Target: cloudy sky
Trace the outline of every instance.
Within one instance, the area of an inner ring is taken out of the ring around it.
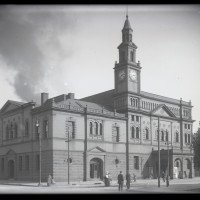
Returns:
[[[114,64],[118,59],[118,51],[117,47],[121,42],[121,30],[124,24],[126,13],[126,5],[41,5],[22,6],[8,5],[1,5],[0,10],[0,89],[1,93],[0,102],[0,109],[8,99],[18,101],[38,101],[41,92],[48,92],[50,97],[71,92],[75,93],[75,98],[81,98],[115,88],[114,87]],[[200,119],[200,15],[200,5],[128,5],[129,18],[133,31],[133,42],[138,46],[136,59],[140,61],[142,66],[141,79],[141,90],[177,99],[181,98],[186,101],[192,100],[193,110],[193,117],[196,121],[193,130],[196,132]]]

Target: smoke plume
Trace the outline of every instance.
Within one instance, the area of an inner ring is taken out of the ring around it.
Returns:
[[[65,49],[59,39],[59,35],[63,35],[63,32],[66,33],[73,29],[73,19],[70,19],[65,12],[50,11],[43,9],[37,9],[37,7],[23,7],[21,8],[17,6],[0,6],[0,58],[2,58],[6,64],[6,66],[0,66],[1,67],[5,67],[10,70],[11,69],[15,71],[12,84],[16,93],[22,100],[29,101],[33,100],[34,101],[39,102],[41,92],[48,92],[44,80],[53,68],[51,66],[51,61],[58,65],[58,60],[61,60],[63,56],[70,56],[71,50]],[[55,67],[58,69],[59,65]]]

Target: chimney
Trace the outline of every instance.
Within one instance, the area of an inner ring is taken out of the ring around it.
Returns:
[[[48,99],[49,94],[47,93],[41,93],[41,105],[43,105]]]
[[[68,93],[69,100],[70,99],[74,99],[74,95],[75,97],[74,93]]]

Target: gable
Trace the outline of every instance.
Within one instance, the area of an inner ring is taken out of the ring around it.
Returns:
[[[95,147],[94,147],[90,149],[88,149],[88,152],[97,153],[106,153],[104,152],[106,151],[101,148],[97,146]]]
[[[169,117],[174,117],[172,118],[176,117],[165,104],[158,106],[157,108],[152,111],[152,114],[160,116]]]
[[[154,112],[155,115],[159,115],[163,116],[172,117],[162,108],[159,109]]]
[[[1,110],[2,113],[9,112],[7,111],[13,110],[20,107],[23,103],[21,102],[15,102],[8,100],[4,105]]]

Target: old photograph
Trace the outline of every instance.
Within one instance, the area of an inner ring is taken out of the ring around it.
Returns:
[[[0,174],[0,194],[61,193],[65,194],[92,193],[121,193],[125,194],[144,193],[200,193],[200,80],[199,76],[200,72],[200,4],[178,4],[174,5],[166,4],[143,4],[83,5],[64,4],[62,5],[0,5],[0,12]]]

